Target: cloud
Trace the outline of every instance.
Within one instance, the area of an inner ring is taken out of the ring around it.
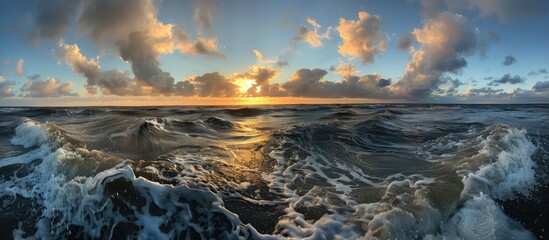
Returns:
[[[273,97],[282,96],[286,96],[287,94],[281,85],[277,83],[271,84],[270,82],[281,73],[271,67],[261,66],[250,66],[250,71],[248,72],[233,75],[231,79],[244,79],[253,80],[252,85],[246,90],[245,95],[248,96],[266,96]]]
[[[210,38],[198,37],[193,42],[191,35],[187,33],[184,26],[178,26],[173,29],[173,34],[175,46],[178,50],[182,53],[193,55],[204,55],[223,58],[226,56],[219,52],[216,38]]]
[[[489,1],[481,0],[463,0],[466,7],[470,9],[478,9],[481,17],[488,17],[493,15],[497,15],[500,20],[504,21],[508,21],[518,17],[529,16],[535,14],[541,13],[546,11],[547,7],[547,3],[544,2],[544,0],[493,0]]]
[[[358,74],[360,71],[356,69],[354,64],[350,63],[341,63],[341,64],[335,67],[331,67],[330,70],[335,72],[341,75],[345,78]]]
[[[517,62],[517,59],[514,57],[510,55],[506,56],[503,63],[502,64],[506,66],[509,66]]]
[[[500,89],[494,89],[490,87],[485,87],[476,89],[471,87],[468,87],[463,94],[463,96],[469,97],[474,96],[486,96],[488,95],[495,96],[503,94],[505,94],[504,90]]]
[[[448,12],[442,12],[425,21],[423,28],[419,29],[414,29],[412,33],[420,45],[419,49],[412,53],[412,58],[407,65],[405,73],[401,80],[394,86],[393,90],[403,97],[411,99],[418,99],[427,96],[436,88],[440,81],[441,76],[445,73],[460,73],[461,69],[468,65],[464,55],[471,54],[478,49],[478,31],[471,28],[466,18],[461,15]]]
[[[265,58],[262,52],[258,50],[254,49],[253,50],[253,51],[257,58],[257,60],[259,64],[270,65],[274,64],[275,66],[280,67],[284,67],[288,65],[288,62],[286,61],[280,60],[278,57],[273,59],[269,59]]]
[[[239,87],[235,84],[234,84],[232,79],[228,79],[224,77],[224,76],[217,72],[207,73],[200,76],[195,76],[187,80],[194,85],[195,89],[195,95],[202,97],[236,97],[240,95]]]
[[[170,73],[161,70],[159,61],[157,59],[158,55],[147,40],[147,35],[141,32],[132,32],[128,39],[117,43],[119,47],[119,52],[122,59],[131,63],[133,72],[138,82],[148,87],[152,87],[153,93],[169,96],[173,93],[174,79]]]
[[[549,81],[542,81],[544,82],[538,81],[533,87],[532,89],[537,92],[545,92],[549,91]]]
[[[439,82],[437,86],[437,89],[433,92],[437,95],[442,96],[452,95],[457,94],[457,88],[465,84],[458,79],[454,79],[449,77],[442,77]]]
[[[525,78],[523,78],[518,75],[512,76],[509,74],[505,74],[505,75],[498,79],[496,79],[492,81],[487,85],[492,86],[497,86],[500,84],[516,84],[523,83],[525,82]]]
[[[22,59],[19,59],[16,63],[16,73],[19,77],[20,76],[24,74],[24,69],[23,67],[24,63],[24,59],[20,58]]]
[[[536,71],[537,70],[534,70],[529,72],[528,75],[529,76],[545,75],[549,74],[548,73],[547,69],[543,68],[540,69]]]
[[[216,12],[215,3],[211,0],[198,0],[194,7],[193,19],[198,30],[199,34],[212,35],[213,31],[213,22],[215,18]]]
[[[332,29],[331,27],[328,27],[324,33],[319,33],[320,28],[321,30],[321,25],[318,24],[314,19],[307,17],[306,20],[311,27],[306,26],[304,25],[299,28],[299,30],[298,34],[295,38],[295,40],[300,42],[302,41],[306,42],[313,47],[319,47],[323,45],[322,41],[326,39],[330,39],[330,33]]]
[[[15,84],[15,82],[13,81],[8,81],[2,76],[0,76],[0,99],[2,98],[14,96],[13,88]]]
[[[374,56],[381,51],[385,51],[386,47],[385,43],[387,38],[386,34],[380,31],[380,28],[382,21],[380,17],[370,14],[364,11],[360,11],[358,14],[359,20],[347,20],[341,17],[337,30],[343,42],[338,48],[339,53],[344,56],[348,56],[352,58],[359,57],[363,64],[372,63],[374,62]]]
[[[89,36],[96,41],[100,41],[114,39],[118,40],[127,38],[130,33],[137,31],[142,31],[146,32],[148,28],[153,26],[156,21],[156,15],[157,11],[153,0],[119,0],[115,1],[105,0],[90,0],[85,3],[79,19],[79,31]]]
[[[416,41],[414,35],[411,33],[405,33],[401,35],[397,43],[398,48],[405,51],[413,51],[413,43]]]
[[[30,80],[25,83],[20,89],[24,97],[41,98],[59,97],[66,96],[78,96],[78,94],[71,92],[73,88],[73,82],[62,83],[58,80],[54,78],[47,78],[44,80]]]
[[[94,59],[87,60],[76,46],[60,44],[59,56],[76,72],[85,76],[87,80],[85,86],[88,92],[94,94],[100,91],[106,95],[160,95],[169,96],[180,93],[184,84],[177,84],[169,72],[163,71],[158,59],[160,55],[172,53],[176,50],[186,54],[196,55],[200,54],[209,56],[224,57],[218,50],[216,37],[198,37],[193,40],[185,30],[184,26],[176,26],[159,21],[157,17],[158,10],[154,0],[121,0],[117,1],[101,0],[87,0],[81,7],[81,14],[77,17],[79,33],[87,36],[102,47],[115,48],[123,60],[130,63],[134,78],[129,77],[127,73],[117,70],[102,71]],[[206,1],[200,1],[195,6],[195,24],[200,31],[211,34],[211,27],[215,14],[213,3]]]
[[[88,59],[82,55],[77,44],[67,45],[69,44],[60,43],[58,53],[58,58],[62,60],[71,67],[73,71],[86,77],[86,82],[85,87],[88,92],[92,94],[97,94],[98,90],[101,90],[102,94],[107,95],[116,95],[120,96],[137,95],[142,95],[138,88],[135,80],[130,78],[127,74],[119,70],[113,70],[102,72],[98,63],[93,59]]]
[[[100,67],[98,63],[93,59],[88,59],[81,54],[79,46],[77,44],[67,45],[69,44],[60,43],[58,47],[58,58],[64,60],[64,62],[70,66],[74,72],[84,75],[88,80],[92,80],[89,84],[93,86],[95,84],[94,82],[97,78],[100,72]]]
[[[34,24],[33,28],[27,38],[35,45],[39,43],[41,39],[46,39],[56,41],[60,40],[62,38],[65,28],[69,26],[82,1],[78,0],[51,0],[47,1],[38,1],[36,8],[37,12],[33,19]]]
[[[348,76],[340,82],[332,82],[323,79],[327,72],[327,71],[320,69],[298,69],[293,75],[283,86],[289,96],[298,97],[327,98],[386,98],[389,94],[387,86],[391,83],[391,79],[382,79],[380,74],[375,74],[359,76]]]

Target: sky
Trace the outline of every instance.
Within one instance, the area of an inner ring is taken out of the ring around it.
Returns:
[[[1,1],[0,9],[0,106],[165,105],[210,105],[324,103],[383,103],[387,102],[438,103],[549,103],[549,27],[548,2],[543,0],[401,0],[323,1],[135,0],[30,0],[26,1]]]

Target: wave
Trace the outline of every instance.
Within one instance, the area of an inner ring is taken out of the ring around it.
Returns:
[[[16,134],[12,139],[13,144],[22,144],[25,148],[36,148],[16,158],[2,160],[0,168],[15,164],[26,164],[35,159],[41,160],[27,175],[15,176],[9,181],[0,181],[0,196],[4,201],[4,206],[16,210],[21,202],[30,201],[34,205],[39,207],[28,216],[26,221],[34,221],[31,228],[12,223],[14,238],[27,238],[32,239],[62,237],[109,238],[132,236],[138,238],[221,238],[225,239],[242,237],[261,236],[252,228],[241,224],[237,216],[225,209],[221,198],[210,190],[209,186],[198,182],[178,185],[163,184],[152,176],[156,175],[160,179],[177,179],[183,177],[179,171],[169,171],[160,167],[170,163],[162,162],[142,166],[140,162],[120,159],[97,150],[90,150],[73,145],[69,142],[61,145],[56,143],[64,140],[53,132],[50,124],[41,124],[26,118],[16,129]]]
[[[226,113],[226,114],[238,117],[252,117],[256,116],[261,115],[265,112],[264,111],[256,108],[239,108],[235,109],[227,109],[223,111]]]
[[[254,119],[241,119],[224,115],[226,109],[210,110],[206,113],[169,117],[163,109],[155,109],[153,114],[134,116],[99,112],[93,119],[74,110],[73,118],[55,123],[46,121],[51,118],[21,119],[16,126],[5,120],[6,143],[13,151],[0,160],[0,198],[3,203],[0,214],[4,216],[0,231],[17,238],[175,238],[271,239],[275,238],[416,239],[534,239],[533,235],[517,222],[506,215],[498,203],[524,196],[529,197],[539,180],[537,158],[544,158],[544,152],[525,130],[502,124],[464,123],[462,119],[424,122],[424,113],[418,117],[389,105],[392,109],[380,108],[373,110],[339,108],[329,113],[352,113],[348,121],[300,117],[296,120],[284,119],[283,127],[271,126],[272,114],[259,117],[263,124],[256,124]],[[275,111],[261,109],[262,114]],[[246,127],[254,121],[254,128]]]
[[[513,220],[506,216],[494,200],[512,198],[518,194],[527,194],[535,182],[534,173],[535,165],[531,158],[535,148],[526,135],[526,131],[496,124],[487,127],[470,138],[479,139],[478,145],[468,146],[469,151],[479,150],[475,156],[450,158],[432,163],[423,171],[428,174],[430,169],[440,169],[439,165],[453,165],[456,176],[432,177],[417,174],[413,175],[398,174],[380,178],[358,171],[360,168],[347,162],[335,161],[342,152],[329,154],[319,149],[329,149],[315,142],[311,143],[305,140],[319,139],[312,133],[308,133],[307,137],[296,137],[304,134],[295,134],[305,129],[322,129],[319,134],[328,139],[334,139],[325,131],[345,133],[335,125],[316,125],[294,129],[290,135],[280,135],[284,140],[279,148],[271,152],[271,157],[277,160],[277,168],[268,178],[272,190],[287,197],[286,215],[282,216],[278,224],[276,233],[292,238],[360,238],[360,237],[384,239],[391,238],[417,238],[436,239],[451,238],[476,239],[480,237],[492,239],[508,238],[523,239],[534,239],[533,235]],[[307,219],[304,209],[317,209],[324,213],[313,219]],[[340,145],[337,141],[331,140],[332,145]],[[363,181],[361,185],[351,184]],[[344,151],[357,151],[349,148]]]

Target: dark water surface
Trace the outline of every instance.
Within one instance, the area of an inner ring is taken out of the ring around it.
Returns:
[[[238,107],[171,107],[31,108],[0,108],[0,235],[5,238],[54,239],[76,238],[93,239],[118,239],[127,237],[145,239],[264,239],[290,238],[333,239],[457,239],[547,239],[549,219],[548,163],[549,159],[549,105],[287,105],[242,108]]]

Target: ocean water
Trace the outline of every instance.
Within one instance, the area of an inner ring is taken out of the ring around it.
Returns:
[[[299,105],[243,107],[148,107],[48,108],[0,108],[0,238],[30,239],[234,239],[548,239],[549,223],[549,105]]]

